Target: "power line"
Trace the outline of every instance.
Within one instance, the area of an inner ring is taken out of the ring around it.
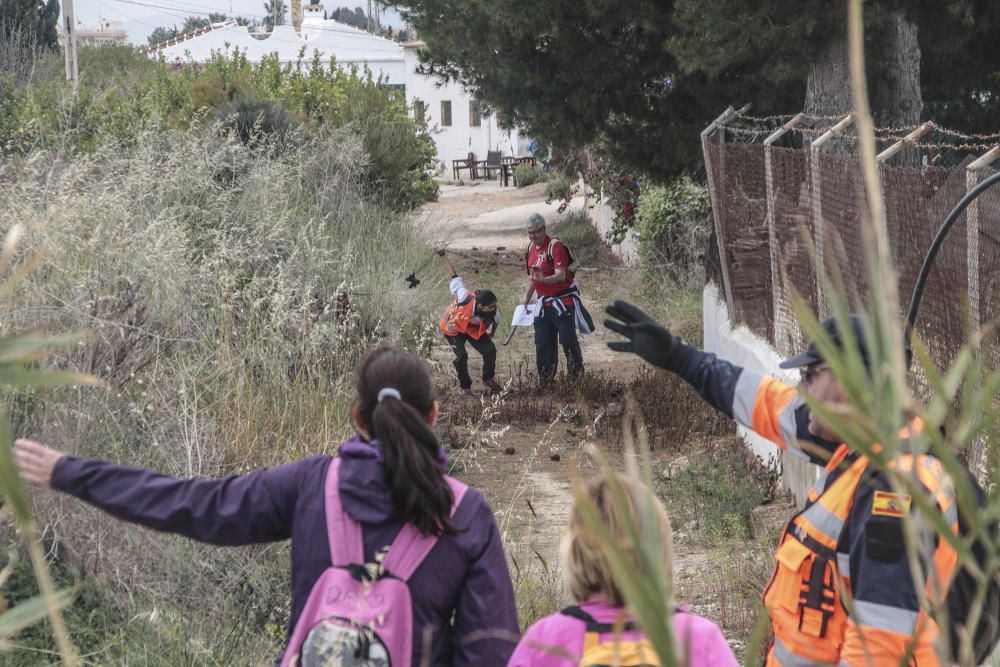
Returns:
[[[118,14],[131,21],[147,27],[155,29],[162,26],[155,26],[138,19],[118,9],[107,4],[102,0],[97,0],[99,4],[110,11]]]
[[[184,0],[169,0],[169,5],[175,5],[177,9],[184,11],[190,11],[193,13],[201,14],[207,9],[209,13],[226,14],[226,10],[222,9],[218,9],[202,4],[198,4],[182,1]]]

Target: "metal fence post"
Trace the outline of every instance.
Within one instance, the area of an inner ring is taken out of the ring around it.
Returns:
[[[970,304],[970,320],[973,331],[977,332],[981,325],[980,278],[979,261],[980,257],[979,240],[980,235],[979,214],[979,199],[974,199],[969,205],[966,211],[967,261],[967,271],[968,289]],[[996,146],[967,166],[966,171],[966,187],[969,191],[979,183],[979,171],[1000,158],[1000,146]]]
[[[823,221],[821,198],[821,178],[819,157],[822,146],[834,136],[842,131],[855,120],[852,112],[829,129],[812,143],[810,147],[810,170],[815,253],[816,283],[816,298],[817,314],[821,320],[829,314],[829,309],[824,298],[822,282],[819,278],[825,267],[825,225]]]
[[[769,239],[770,265],[771,270],[773,313],[774,318],[773,333],[775,346],[782,352],[786,350],[789,333],[786,328],[789,319],[782,287],[782,272],[779,263],[779,245],[776,230],[775,192],[772,161],[772,146],[778,139],[797,125],[805,115],[800,112],[764,140],[765,173],[766,183],[766,215]]]
[[[712,201],[712,213],[720,260],[720,267],[729,318],[731,322],[735,322],[734,302],[726,255],[720,215],[721,203],[718,192],[718,185],[715,181],[709,150],[710,136],[719,129],[722,125],[733,117],[740,113],[730,106],[706,128],[701,133],[701,140],[710,196]],[[720,167],[720,180],[725,181],[723,170]],[[724,145],[724,135],[720,143]]]

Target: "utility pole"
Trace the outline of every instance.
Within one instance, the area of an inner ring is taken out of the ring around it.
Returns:
[[[78,85],[78,67],[76,41],[75,19],[73,9],[73,0],[63,0],[64,28],[64,52],[65,56],[67,81],[71,82],[73,92],[76,93]]]

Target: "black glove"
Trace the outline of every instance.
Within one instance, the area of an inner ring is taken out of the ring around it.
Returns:
[[[675,372],[679,371],[692,348],[685,344],[668,330],[638,308],[627,302],[617,299],[613,305],[606,307],[606,313],[618,321],[607,319],[604,322],[605,327],[626,337],[627,341],[608,342],[609,349],[620,352],[633,352],[652,365]]]

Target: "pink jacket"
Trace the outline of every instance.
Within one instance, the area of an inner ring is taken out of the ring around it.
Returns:
[[[508,667],[574,667],[578,664],[584,641],[585,622],[557,612],[540,620],[531,626],[520,641],[508,663]],[[738,667],[738,662],[718,627],[710,620],[681,611],[674,615],[675,638],[690,650],[690,660],[686,667]],[[592,599],[579,605],[581,609],[589,614],[599,623],[613,623],[621,609],[601,600]],[[558,648],[558,655],[540,648],[539,644]],[[625,633],[624,639],[638,638],[639,632]],[[577,657],[572,660],[567,654]]]

